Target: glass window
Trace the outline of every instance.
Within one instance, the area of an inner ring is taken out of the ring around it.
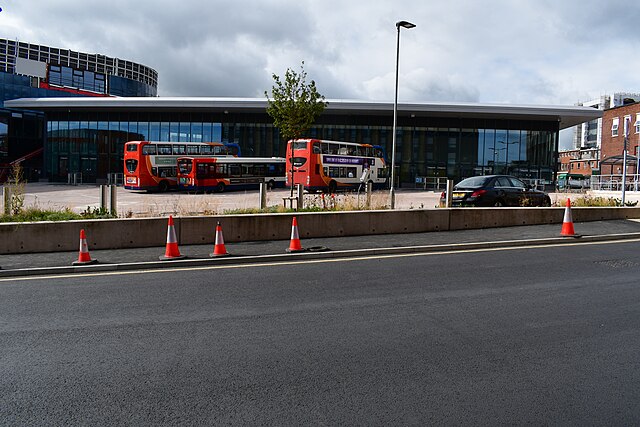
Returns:
[[[161,129],[160,123],[158,122],[151,122],[149,128],[149,135],[148,140],[153,141],[160,141]]]
[[[619,122],[619,118],[614,118],[612,124],[611,130],[612,134],[612,137],[617,137],[618,135]]]
[[[192,123],[191,126],[191,136],[190,141],[193,142],[202,142],[203,140],[203,124],[201,123]]]
[[[228,166],[229,172],[229,176],[232,177],[240,177],[241,175],[241,168],[239,164],[229,164]]]
[[[157,152],[157,146],[154,144],[150,144],[143,146],[143,154],[148,155],[155,155]]]
[[[294,141],[293,144],[293,149],[296,150],[303,150],[307,149],[307,141]]]
[[[158,144],[157,147],[158,154],[167,155],[171,155],[172,153],[172,146],[169,144]]]
[[[160,134],[159,139],[162,141],[171,141],[170,136],[170,124],[166,122],[161,122],[160,125]]]
[[[187,145],[186,148],[186,153],[189,155],[195,155],[199,154],[199,149],[198,145]]]
[[[212,134],[212,123],[203,123],[202,128],[202,141],[205,142],[209,142],[214,141]]]
[[[527,186],[521,180],[511,177],[509,179],[513,187],[524,189]]]
[[[510,180],[506,177],[500,177],[498,178],[497,178],[495,183],[494,186],[497,187],[511,187],[512,185]]]

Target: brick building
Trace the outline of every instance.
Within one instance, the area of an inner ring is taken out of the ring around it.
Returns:
[[[627,103],[628,104],[613,108],[604,111],[603,116],[603,125],[601,153],[601,174],[606,175],[611,174],[613,175],[622,173],[622,159],[625,135],[628,129],[627,138],[628,174],[637,174],[636,160],[638,153],[638,147],[640,143],[640,102]]]
[[[559,152],[559,163],[558,172],[560,173],[564,172],[574,174],[581,174],[587,176],[591,176],[593,173],[598,171],[599,155],[599,151],[596,147],[589,149],[574,149]]]

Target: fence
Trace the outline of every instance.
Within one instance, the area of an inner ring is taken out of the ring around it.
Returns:
[[[434,191],[441,190],[446,190],[446,188],[448,177],[421,177],[419,176],[415,178],[415,188],[420,188],[424,190],[430,190]]]
[[[415,188],[419,188],[424,190],[428,190],[437,191],[446,190],[448,177],[421,177],[419,176],[415,178]],[[522,181],[528,184],[533,188],[544,191],[549,183],[543,179],[529,179],[521,178]]]
[[[124,174],[122,173],[109,173],[107,177],[108,178],[107,183],[108,185],[112,185],[121,186],[124,184]]]
[[[623,184],[623,177],[620,173],[616,175],[592,175],[590,184],[591,190],[602,191],[621,191]],[[636,174],[631,175],[626,175],[626,181],[625,190],[637,192],[640,191],[640,175]]]

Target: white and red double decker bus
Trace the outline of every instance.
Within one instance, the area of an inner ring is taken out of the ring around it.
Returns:
[[[367,144],[311,139],[300,139],[287,142],[287,186],[302,184],[307,191],[316,191],[335,192],[339,190],[355,189],[361,184],[371,182],[376,190],[387,186],[387,167],[383,147]]]
[[[225,144],[218,142],[207,142],[203,143],[189,142],[166,142],[130,141],[125,144],[124,153],[124,188],[130,190],[152,190],[165,191],[171,188],[177,188],[177,159],[182,156],[207,157],[217,156],[232,157],[240,155],[240,147],[236,144]]]

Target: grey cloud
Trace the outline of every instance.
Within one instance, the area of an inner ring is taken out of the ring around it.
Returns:
[[[629,53],[624,67],[603,59],[608,54],[624,55],[626,46],[638,46],[640,35],[635,29],[640,6],[626,0],[597,1],[593,0],[488,0],[481,2],[470,0],[431,1],[343,0],[237,0],[232,2],[217,0],[184,0],[177,2],[162,0],[111,0],[107,3],[96,0],[5,0],[0,18],[0,37],[12,38],[19,36],[29,42],[104,54],[142,63],[159,71],[160,95],[185,96],[259,96],[272,85],[271,72],[282,74],[289,67],[296,69],[303,59],[309,77],[317,82],[320,92],[329,98],[392,99],[394,78],[395,20],[406,19],[416,23],[416,28],[402,35],[402,98],[413,101],[464,101],[571,104],[588,94],[596,96],[608,90],[638,91],[637,81],[628,71],[640,66],[639,60]],[[20,17],[24,35],[3,33],[3,18]]]

